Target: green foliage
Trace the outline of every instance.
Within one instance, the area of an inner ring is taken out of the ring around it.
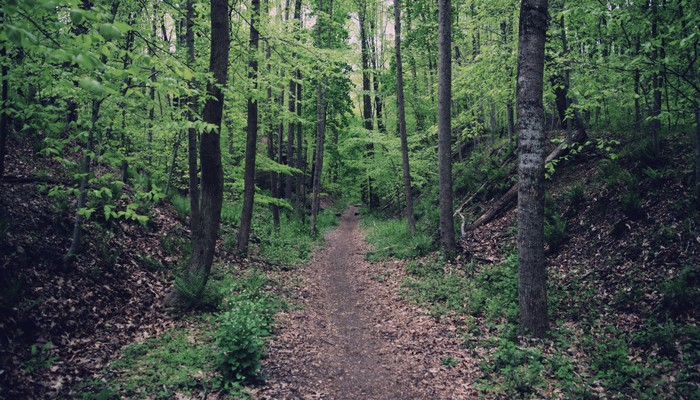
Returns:
[[[631,189],[622,193],[620,200],[621,209],[624,214],[631,219],[636,219],[642,215],[642,200],[639,193],[635,189]]]
[[[177,393],[192,393],[196,391],[208,391],[224,389],[224,380],[216,372],[216,356],[212,349],[214,342],[214,335],[204,325],[203,329],[194,330],[179,328],[149,339],[144,342],[131,345],[122,350],[122,356],[113,362],[111,368],[114,378],[108,382],[109,391],[128,397],[153,398],[171,398]],[[105,391],[105,387],[96,387],[99,392]]]
[[[564,195],[570,207],[575,207],[581,204],[585,199],[585,190],[582,184],[578,182],[576,182],[568,188]]]
[[[511,254],[504,263],[484,266],[482,270],[475,276],[471,276],[470,268],[451,269],[447,273],[444,265],[438,261],[409,261],[406,267],[411,276],[402,283],[402,293],[410,300],[420,303],[426,303],[430,306],[432,314],[441,315],[454,313],[470,315],[476,317],[484,317],[492,323],[516,322],[518,314],[517,301],[517,256]]]
[[[321,235],[317,236],[311,235],[308,221],[300,219],[295,215],[289,214],[282,218],[279,231],[274,228],[271,219],[257,218],[253,228],[254,234],[259,240],[259,253],[267,262],[284,269],[298,267],[307,261],[318,244],[322,239],[322,233],[337,225],[338,219],[335,215],[336,209],[325,209],[318,215],[317,226]]]
[[[558,208],[555,204],[551,196],[546,196],[545,200],[544,223],[544,239],[550,250],[556,251],[559,247],[567,238],[567,223],[565,219],[558,214]]]
[[[30,357],[25,366],[25,372],[31,373],[40,369],[52,366],[59,358],[52,353],[53,345],[51,342],[47,342],[42,345],[34,344],[30,347]]]
[[[368,260],[373,261],[390,258],[408,259],[427,254],[433,247],[431,237],[421,232],[412,237],[408,231],[407,222],[403,219],[394,219],[382,220],[369,216],[362,219],[363,228],[367,231],[367,239],[372,245],[374,249],[365,256]]]
[[[188,197],[181,195],[177,193],[173,193],[170,197],[170,201],[178,216],[182,221],[189,215],[190,211],[190,202]]]
[[[661,285],[662,303],[663,310],[671,316],[676,317],[689,313],[697,313],[696,306],[700,300],[700,267],[697,265],[689,265],[684,268],[678,276],[665,282]]]
[[[269,285],[269,281],[263,273],[253,270],[239,280],[233,282],[229,295],[222,304],[222,313],[217,317],[218,327],[216,334],[217,358],[217,366],[227,381],[246,383],[252,382],[259,378],[261,357],[265,354],[264,339],[272,333],[273,317],[275,310],[279,307],[279,303],[264,291],[265,286]]]

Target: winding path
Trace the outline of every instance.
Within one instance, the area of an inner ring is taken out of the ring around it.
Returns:
[[[304,305],[299,309],[281,313],[278,319],[279,329],[270,345],[269,354],[264,364],[264,372],[267,376],[267,385],[256,392],[255,397],[262,399],[459,399],[475,397],[468,371],[474,367],[466,362],[456,368],[446,368],[440,364],[441,354],[467,360],[453,327],[438,324],[418,309],[403,302],[396,294],[396,288],[386,282],[378,282],[402,269],[367,263],[363,258],[369,248],[358,225],[357,208],[351,207],[342,214],[340,226],[326,236],[326,245],[301,272],[298,295]],[[382,268],[383,279],[371,279],[378,276],[377,268]]]

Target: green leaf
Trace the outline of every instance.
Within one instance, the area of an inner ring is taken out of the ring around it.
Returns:
[[[121,32],[114,24],[104,23],[99,28],[99,32],[105,39],[110,40],[115,40],[121,38]]]
[[[85,18],[84,11],[82,10],[76,9],[72,9],[70,12],[70,18],[72,23],[77,25],[83,22]]]
[[[100,96],[104,94],[105,90],[101,83],[93,79],[86,77],[80,78],[79,85],[80,87],[92,93]]]

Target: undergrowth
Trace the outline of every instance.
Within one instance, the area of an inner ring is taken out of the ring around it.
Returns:
[[[111,398],[115,397],[142,398],[170,398],[184,394],[215,392],[225,393],[236,398],[247,397],[244,386],[260,381],[260,361],[265,353],[265,339],[271,334],[274,312],[285,304],[271,293],[270,288],[273,283],[263,272],[253,270],[233,276],[236,272],[232,270],[221,279],[214,279],[212,284],[207,286],[205,297],[221,299],[218,313],[193,314],[187,327],[175,327],[162,334],[124,348],[120,358],[113,362],[106,375],[114,377],[108,380],[88,382],[83,389],[83,398]]]
[[[203,292],[197,296],[196,312],[188,315],[186,327],[175,327],[161,334],[123,348],[120,356],[104,373],[105,379],[85,382],[79,390],[81,397],[88,399],[132,398],[159,398],[190,397],[205,393],[218,393],[228,398],[250,398],[245,387],[265,382],[261,372],[261,361],[266,352],[265,343],[272,333],[275,312],[286,306],[283,300],[274,294],[275,283],[270,265],[285,268],[296,267],[306,262],[322,237],[311,235],[308,222],[284,213],[279,231],[274,228],[267,207],[258,207],[255,214],[251,244],[261,259],[254,263],[266,268],[267,272],[250,266],[244,271],[224,262],[216,261]],[[231,204],[223,207],[221,235],[225,245],[234,241],[241,208]],[[161,237],[161,244],[167,254],[179,256],[181,267],[191,252],[191,242],[182,237],[169,235]],[[345,205],[341,203],[334,208],[326,210],[319,215],[318,223],[321,233],[337,224],[336,210]],[[187,200],[174,195],[171,200],[180,217],[184,218],[189,211]]]
[[[559,318],[551,328],[549,337],[541,341],[525,341],[517,335],[518,314],[517,284],[518,258],[512,253],[502,263],[479,265],[457,265],[446,263],[437,255],[409,261],[405,265],[409,274],[402,284],[401,294],[408,300],[426,307],[433,316],[466,315],[463,337],[465,347],[484,349],[487,355],[480,365],[482,375],[477,384],[483,396],[497,396],[505,398],[550,398],[559,396],[574,399],[596,399],[601,397],[651,399],[664,397],[698,399],[700,394],[696,383],[700,377],[697,368],[700,363],[700,332],[696,326],[679,324],[667,318],[651,319],[643,329],[633,332],[616,330],[614,322],[597,314],[596,307],[577,308],[579,326]],[[688,268],[678,278],[663,286],[669,311],[678,313],[676,304],[692,295],[687,283],[694,280],[697,269]],[[550,281],[550,311],[553,316],[567,317],[566,303],[557,301],[564,293]]]
[[[365,257],[370,261],[374,261],[393,257],[403,259],[412,258],[424,255],[431,251],[433,246],[431,237],[423,232],[419,232],[415,235],[411,236],[408,230],[407,223],[404,219],[395,219],[383,220],[370,215],[362,218],[361,222],[364,229],[367,233],[367,239],[372,245],[374,249]]]

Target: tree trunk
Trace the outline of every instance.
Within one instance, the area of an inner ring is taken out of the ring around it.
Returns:
[[[403,78],[401,51],[401,19],[400,0],[393,0],[394,8],[395,36],[395,50],[397,81],[397,105],[399,132],[401,143],[403,174],[403,182],[405,199],[406,205],[405,210],[409,232],[413,237],[416,233],[416,225],[413,207],[413,201],[408,150],[406,125],[404,95]]]
[[[207,85],[207,98],[203,112],[203,121],[216,127],[215,131],[206,131],[201,135],[200,146],[200,159],[202,188],[200,220],[197,224],[197,232],[192,232],[193,249],[191,257],[183,273],[181,284],[174,285],[166,297],[165,302],[168,306],[181,308],[190,306],[193,301],[200,297],[207,282],[213,261],[218,234],[223,197],[223,170],[221,158],[220,139],[224,100],[224,94],[221,88],[226,86],[228,69],[229,41],[228,0],[211,0],[211,49],[209,69],[215,80]]]
[[[650,137],[652,149],[655,153],[659,148],[659,139],[661,123],[660,116],[662,101],[662,95],[661,91],[662,85],[662,75],[658,70],[658,66],[652,75],[652,106],[650,112],[651,121],[650,124]],[[658,6],[659,8],[658,0],[652,0],[649,4],[652,13],[651,20],[651,35],[653,40],[656,40],[658,36]],[[655,63],[659,63],[659,48],[655,47],[652,57],[653,57]]]
[[[197,131],[193,128],[188,128],[188,169],[190,205],[190,228],[192,233],[200,231],[197,225],[201,220],[200,197],[197,144]],[[186,26],[185,41],[188,53],[188,60],[189,66],[194,67],[195,59],[194,34],[194,0],[188,0],[186,4]],[[191,96],[187,99],[188,105],[188,121],[194,121],[194,117],[198,100],[196,96]]]
[[[318,214],[320,211],[320,198],[321,180],[323,167],[326,123],[327,92],[328,76],[324,74],[322,81],[318,83],[317,90],[317,126],[315,156],[314,165],[315,163],[314,173],[312,183],[311,231],[313,235],[318,234],[317,221]],[[328,25],[328,32],[326,48],[330,48],[331,44],[333,1],[329,0]],[[319,46],[322,46],[321,41],[322,26],[319,18],[318,23],[318,34]],[[323,0],[319,0],[319,8],[322,9]]]
[[[362,76],[363,100],[363,125],[366,130],[373,131],[373,115],[372,106],[370,72],[369,59],[370,55],[366,27],[366,3],[362,4],[359,14],[361,48]],[[368,174],[365,189],[369,208],[373,209],[379,206],[379,197],[374,189],[373,178]],[[371,159],[374,155],[374,144],[370,142],[366,145],[367,155]]]
[[[451,27],[452,21],[451,0],[439,0],[438,31],[438,49],[439,53],[438,64],[439,80],[438,85],[438,146],[439,180],[440,234],[442,246],[448,258],[453,257],[456,251],[453,212],[452,174],[451,127]]]
[[[91,170],[91,155],[94,151],[94,134],[96,130],[96,125],[99,115],[101,100],[92,100],[91,125],[88,134],[85,153],[81,170],[82,176],[80,180],[79,192],[74,223],[72,239],[68,253],[64,256],[63,263],[63,268],[66,272],[72,268],[72,264],[76,256],[80,251],[82,236],[82,226],[84,218],[80,211],[85,207],[87,199],[87,188],[89,177]]]
[[[519,330],[521,334],[542,337],[547,329],[546,269],[544,253],[544,159],[545,144],[544,125],[543,90],[544,50],[546,36],[547,18],[547,0],[522,0],[520,15],[517,90],[517,118],[519,141],[518,235],[517,242],[519,257],[519,293],[520,315]]]
[[[374,98],[374,108],[376,112],[377,129],[381,133],[385,134],[386,130],[383,119],[383,102],[380,94],[379,69],[379,62],[378,60],[379,56],[375,40],[377,36],[376,28],[376,24],[373,18],[369,18],[371,40],[370,38],[369,40],[370,60],[372,69],[372,83]]]
[[[296,73],[297,77],[296,88],[296,112],[297,116],[296,131],[297,146],[296,151],[296,167],[302,172],[296,173],[296,205],[297,209],[301,215],[305,215],[303,211],[305,202],[304,191],[304,180],[305,162],[304,155],[303,128],[301,119],[302,115],[302,98],[303,92],[302,75],[301,70],[297,70]]]
[[[254,204],[255,184],[255,166],[258,125],[258,102],[252,97],[248,99],[247,108],[247,132],[245,161],[244,184],[244,193],[243,204],[238,235],[238,250],[243,255],[247,254],[249,241]],[[260,0],[252,0],[251,3],[252,10],[249,46],[250,54],[248,78],[253,82],[253,90],[255,91],[258,86],[258,64],[256,56],[259,40],[259,32],[257,28],[260,21]]]
[[[696,104],[695,115],[695,176],[695,184],[696,204],[696,208],[700,210],[700,104]]]
[[[9,106],[8,101],[8,68],[5,62],[8,62],[6,50],[6,45],[3,45],[0,49],[0,58],[2,65],[0,68],[1,72],[1,78],[2,82],[1,87],[1,95],[2,107],[0,111],[0,178],[4,175],[5,169],[5,161],[7,137],[9,129],[8,118],[8,110]],[[4,14],[0,12],[0,21],[4,22],[5,19]]]
[[[286,148],[287,165],[290,167],[295,167],[294,156],[293,158],[295,127],[296,125],[294,120],[290,120],[288,124],[288,128]],[[289,87],[288,111],[290,116],[295,113],[296,103],[296,85],[294,79],[290,79]],[[285,197],[288,201],[292,202],[293,185],[292,181],[294,177],[289,173],[285,178]]]

